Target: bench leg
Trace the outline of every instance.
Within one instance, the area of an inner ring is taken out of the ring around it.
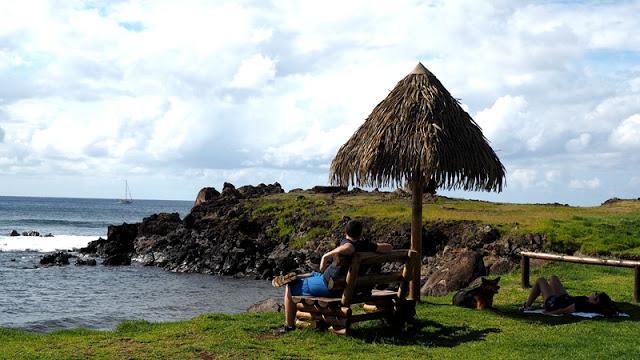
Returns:
[[[522,254],[521,259],[521,287],[523,288],[527,288],[531,287],[530,284],[529,278],[530,264],[530,259]]]
[[[634,302],[640,302],[640,266],[636,266],[635,269],[634,287],[633,298]]]

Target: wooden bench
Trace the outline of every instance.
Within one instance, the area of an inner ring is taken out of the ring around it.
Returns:
[[[388,253],[363,252],[354,254],[345,279],[330,281],[328,285],[331,290],[342,292],[339,297],[292,296],[297,309],[296,318],[296,327],[311,328],[327,330],[337,334],[344,335],[348,333],[352,324],[361,321],[385,318],[397,324],[406,321],[414,315],[415,301],[407,298],[409,283],[412,279],[414,273],[413,269],[419,264],[418,252],[411,250],[394,250]],[[390,262],[399,262],[403,264],[401,271],[375,274],[360,274],[361,265],[385,264]],[[377,285],[390,285],[395,283],[399,284],[398,291],[384,290],[372,290],[370,294],[367,290]],[[356,304],[363,304],[362,313],[354,314],[352,306]]]
[[[583,257],[545,253],[527,252],[521,252],[521,286],[524,288],[530,287],[529,276],[530,265],[529,260],[530,258],[546,260],[569,262],[583,264],[635,268],[635,273],[633,299],[636,302],[640,302],[640,261],[611,259],[604,259],[588,257]]]

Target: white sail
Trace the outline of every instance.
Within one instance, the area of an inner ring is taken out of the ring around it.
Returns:
[[[130,191],[128,187],[128,184],[126,179],[125,181],[125,193],[124,198],[123,198],[118,201],[122,204],[130,204],[133,202]]]

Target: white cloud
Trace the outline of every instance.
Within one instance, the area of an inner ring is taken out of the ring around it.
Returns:
[[[537,171],[532,169],[515,169],[509,173],[507,181],[510,186],[513,185],[517,188],[526,189],[534,186],[537,180]]]
[[[636,114],[631,116],[620,123],[612,132],[609,138],[609,140],[614,146],[622,148],[636,148],[640,147],[640,114]]]
[[[591,134],[587,133],[583,133],[579,135],[579,136],[569,140],[564,147],[570,152],[578,152],[584,150],[590,143],[592,138]]]
[[[595,4],[455,1],[430,3],[360,1],[320,3],[287,1],[277,2],[126,1],[93,3],[39,1],[6,2],[0,15],[0,82],[12,85],[0,87],[0,127],[5,139],[0,144],[0,173],[14,179],[37,175],[43,179],[71,172],[79,179],[89,179],[98,172],[108,177],[157,173],[158,180],[188,171],[204,174],[199,179],[220,181],[226,176],[242,183],[294,174],[291,186],[327,180],[326,169],[335,151],[365,119],[372,109],[420,59],[475,118],[507,167],[510,185],[501,200],[544,190],[560,198],[568,195],[569,173],[579,187],[593,186],[594,177],[607,183],[632,177],[628,169],[640,165],[637,118],[640,113],[640,68],[632,55],[640,51],[640,38],[630,37],[640,25],[638,2]],[[188,177],[171,181],[200,185]]]
[[[557,182],[561,176],[561,172],[558,170],[549,170],[545,172],[545,180],[550,183]]]
[[[275,62],[271,59],[260,54],[257,54],[247,59],[243,60],[239,67],[230,84],[232,87],[243,88],[259,88],[265,85],[269,81],[274,79],[276,75],[276,69]]]
[[[474,118],[478,123],[487,137],[496,147],[509,153],[516,152],[522,149],[533,151],[540,147],[544,142],[542,135],[543,128],[540,127],[531,119],[532,115],[527,111],[528,104],[524,97],[518,96],[505,95],[497,99],[492,106],[478,112]]]
[[[570,181],[568,186],[573,189],[596,189],[600,187],[601,183],[600,179],[596,177],[596,178],[584,180],[578,179],[574,179]]]

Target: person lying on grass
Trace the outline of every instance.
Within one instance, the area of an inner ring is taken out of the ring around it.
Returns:
[[[521,311],[531,310],[532,303],[541,295],[543,299],[543,307],[546,314],[564,314],[578,312],[600,313],[606,316],[614,316],[618,311],[617,306],[605,292],[595,292],[590,296],[570,296],[565,289],[560,280],[557,276],[553,275],[548,282],[544,277],[538,278],[531,290],[530,294],[526,303],[521,307]]]
[[[353,220],[346,224],[344,231],[345,237],[336,248],[324,254],[321,259],[319,272],[300,274],[291,273],[276,277],[271,281],[274,287],[286,286],[284,297],[285,319],[285,326],[275,332],[282,333],[295,329],[296,306],[291,296],[318,296],[329,297],[334,295],[327,285],[330,279],[334,280],[346,275],[351,256],[356,252],[362,252],[373,251],[381,253],[391,252],[392,248],[391,244],[381,243],[374,243],[361,239],[363,225],[358,221]],[[329,266],[329,259],[333,260]]]

